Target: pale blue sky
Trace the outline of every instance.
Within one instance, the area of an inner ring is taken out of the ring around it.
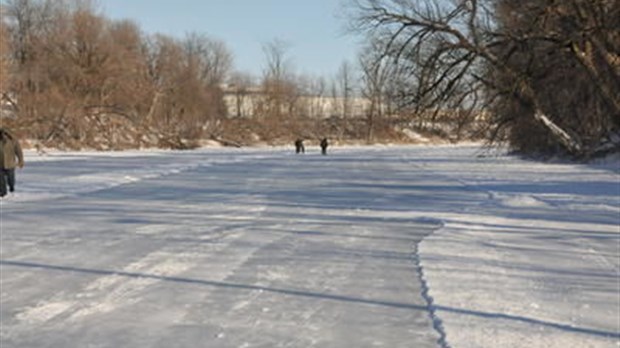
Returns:
[[[213,38],[224,42],[233,54],[235,69],[253,74],[257,76],[261,75],[265,65],[265,55],[262,48],[265,43],[278,39],[289,44],[286,55],[296,73],[328,77],[334,75],[345,59],[355,64],[360,39],[345,32],[346,20],[342,14],[342,0],[100,0],[100,4],[106,16],[113,19],[133,19],[147,33],[157,32],[181,38],[188,32],[204,33]]]

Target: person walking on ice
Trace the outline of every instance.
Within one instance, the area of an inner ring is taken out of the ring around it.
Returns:
[[[12,193],[15,191],[15,167],[23,168],[24,164],[23,152],[17,139],[3,128],[0,128],[0,197],[3,197],[7,195],[7,185],[8,187],[8,191]]]
[[[327,153],[328,142],[327,138],[323,138],[320,143],[321,151],[322,155],[326,155]]]

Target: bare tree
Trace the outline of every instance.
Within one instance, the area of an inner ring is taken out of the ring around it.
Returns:
[[[184,41],[184,47],[187,57],[187,63],[192,69],[196,69],[199,77],[204,85],[219,86],[225,81],[229,74],[232,66],[232,55],[223,42],[218,41],[210,38],[204,34],[194,33],[188,34]]]
[[[571,153],[578,155],[586,152],[578,132],[566,129],[550,116],[540,98],[529,74],[509,63],[505,54],[500,54],[498,47],[514,44],[519,47],[540,42],[545,42],[560,50],[574,42],[574,38],[557,36],[557,31],[534,32],[527,27],[508,32],[499,25],[497,0],[466,0],[449,2],[436,0],[413,1],[405,0],[357,0],[352,2],[354,29],[368,33],[379,45],[379,59],[410,75],[415,93],[408,93],[412,103],[423,103],[429,105],[437,105],[452,98],[460,90],[466,90],[466,85],[477,81],[483,83],[489,92],[489,96],[500,93],[511,97],[529,111],[530,121],[541,126],[560,144]],[[601,81],[602,71],[592,71],[592,75],[602,87],[600,93],[608,102],[613,113],[617,115],[615,106],[619,93],[606,93],[604,89],[616,92],[614,77],[607,84]],[[577,6],[584,14],[587,1],[571,0],[569,5],[561,5],[556,1],[550,1],[537,8],[564,18],[562,11],[571,6]],[[614,44],[604,40],[587,39],[589,43],[582,47],[600,47],[598,56],[614,57],[609,54]],[[618,9],[617,0],[597,0],[595,7],[605,10]],[[500,75],[511,84],[498,85],[494,79],[485,78],[485,70],[496,76]],[[528,17],[541,18],[537,12],[525,11]],[[586,50],[573,48],[577,55],[583,55]],[[591,36],[585,31],[580,31],[587,38]],[[463,98],[463,103],[468,103],[471,99]],[[590,64],[582,59],[584,65]]]
[[[377,123],[381,123],[384,115],[384,108],[385,92],[391,67],[386,61],[377,57],[378,49],[372,48],[375,43],[371,42],[371,48],[365,50],[363,55],[360,56],[360,65],[362,72],[362,88],[361,92],[363,97],[370,101],[369,105],[366,111],[366,141],[371,144],[374,140]]]
[[[344,61],[339,68],[337,76],[339,93],[339,98],[341,101],[342,109],[340,130],[338,134],[338,140],[341,140],[348,126],[348,120],[350,119],[352,110],[352,98],[354,97],[355,93],[353,70],[350,62]]]
[[[498,1],[497,8],[501,39],[493,49],[504,61],[506,65],[526,76],[529,84],[538,98],[539,108],[578,142],[582,150],[577,153],[583,156],[589,156],[599,151],[601,141],[620,128],[620,60],[614,58],[620,50],[620,2],[604,0],[587,1],[579,0],[549,2],[525,1],[516,8],[514,3],[507,1]],[[496,118],[502,124],[512,144],[523,151],[540,151],[553,146],[544,128],[519,116],[532,113],[532,108],[503,94],[494,105]],[[497,72],[487,75],[505,90],[509,90],[511,83],[506,76]],[[528,13],[528,16],[514,16],[515,10]],[[523,120],[520,122],[510,122],[511,119]],[[531,134],[541,134],[535,138]]]
[[[6,9],[4,5],[0,3],[0,106],[2,107],[6,105],[14,105],[15,103],[12,96],[12,90],[13,88],[11,84],[12,76],[14,70],[13,65],[13,61],[8,52],[10,52],[10,35],[8,27],[4,20]],[[0,114],[0,117],[5,116]]]
[[[259,107],[257,114],[261,115],[266,123],[269,130],[273,132],[275,137],[280,137],[289,136],[291,131],[291,126],[294,122],[292,118],[297,117],[296,109],[296,105],[300,95],[299,87],[297,83],[291,67],[290,62],[286,55],[288,46],[285,42],[276,39],[264,45],[263,50],[265,54],[266,64],[262,84],[263,91],[265,98]]]
[[[290,64],[286,56],[289,46],[286,42],[278,39],[275,39],[262,45],[266,61],[266,66],[263,77],[266,79],[278,81],[284,81],[288,78],[291,69]]]
[[[314,103],[312,104],[311,111],[308,113],[309,117],[319,120],[327,117],[327,104],[326,100],[327,96],[327,83],[324,77],[317,77],[311,80],[309,88],[310,92],[309,94],[313,97]]]

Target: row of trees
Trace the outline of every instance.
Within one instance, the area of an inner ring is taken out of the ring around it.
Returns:
[[[406,127],[438,131],[454,139],[471,134],[473,125],[496,141],[507,141],[514,149],[526,152],[564,152],[583,157],[618,149],[620,134],[620,0],[348,0],[352,29],[368,37],[356,65],[346,61],[333,79],[296,76],[289,63],[286,43],[276,41],[264,44],[265,71],[258,84],[251,75],[233,72],[233,57],[224,43],[194,32],[181,39],[160,35],[145,35],[133,21],[109,21],[89,0],[5,0],[1,7],[0,36],[0,87],[3,124],[42,144],[70,147],[119,148],[146,146],[191,147],[184,139],[195,140],[211,137],[234,144],[253,141],[288,141],[295,137],[323,137],[372,141],[398,135],[395,130]],[[239,107],[231,113],[224,101],[223,85],[233,86]],[[251,118],[242,117],[243,98],[259,90],[261,100],[252,104]],[[355,111],[353,99],[362,97],[366,103],[362,112]],[[322,98],[332,98],[331,114],[325,115]]]
[[[620,0],[351,0],[350,5],[353,29],[366,34],[370,43],[372,69],[379,85],[381,79],[390,80],[386,92],[379,95],[389,96],[400,111],[436,116],[438,110],[452,110],[465,121],[476,115],[483,115],[490,123],[490,137],[495,140],[507,140],[513,148],[525,152],[566,152],[578,157],[589,156],[620,148]]]
[[[9,105],[17,116],[13,119],[3,119],[19,132],[44,143],[73,147],[113,147],[151,145],[179,137],[193,138],[210,126],[224,112],[219,87],[231,68],[232,56],[223,43],[199,34],[189,34],[183,41],[160,35],[144,36],[136,25],[129,21],[111,21],[98,14],[91,3],[86,1],[40,0],[7,0],[2,9],[1,33],[2,51],[2,74],[1,86],[3,106]]]
[[[90,0],[5,0],[0,6],[2,16],[0,22],[1,63],[0,86],[3,125],[40,145],[73,148],[85,147],[107,149],[148,146],[185,147],[196,145],[199,139],[212,138],[230,144],[250,143],[254,141],[287,142],[296,137],[315,138],[329,137],[345,141],[372,141],[398,136],[394,129],[397,123],[411,120],[396,117],[390,93],[394,92],[385,69],[375,68],[375,55],[363,54],[358,63],[344,62],[338,72],[331,78],[296,75],[290,62],[287,43],[276,40],[263,44],[265,71],[260,78],[234,71],[233,58],[226,45],[203,34],[191,33],[180,39],[158,34],[146,36],[134,22],[111,20],[102,15]],[[242,106],[251,93],[261,93],[261,98],[254,98],[248,118]],[[225,104],[225,93],[235,93],[237,108],[231,112]],[[366,109],[359,111],[360,96],[368,101]]]
[[[40,145],[77,148],[85,147],[107,149],[150,146],[160,146],[181,148],[196,145],[200,139],[211,138],[232,144],[256,141],[288,141],[296,137],[330,137],[358,139],[373,132],[362,132],[368,124],[351,120],[351,101],[357,89],[352,64],[345,62],[337,75],[332,79],[299,76],[294,73],[287,52],[287,44],[277,40],[263,44],[266,66],[260,81],[246,73],[234,72],[232,55],[224,43],[199,33],[191,33],[180,39],[158,34],[146,36],[135,23],[128,20],[110,20],[100,13],[90,0],[5,0],[1,5],[0,36],[1,62],[0,87],[3,125]],[[234,118],[236,112],[229,113],[224,101],[224,86],[235,87],[239,99],[257,89],[264,97],[252,105],[251,118]],[[339,104],[331,107],[332,113],[337,109],[336,120],[327,121],[322,98],[330,98]]]

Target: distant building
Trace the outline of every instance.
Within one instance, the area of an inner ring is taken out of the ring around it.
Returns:
[[[240,117],[251,118],[255,116],[260,107],[267,99],[267,94],[263,90],[258,87],[239,87],[232,85],[226,85],[222,87],[224,94],[224,101],[226,105],[228,117]],[[335,116],[342,116],[344,113],[345,98],[339,97],[305,95],[300,95],[295,98],[293,102],[295,111],[308,117],[319,118],[327,118]],[[366,112],[370,103],[369,99],[357,97],[347,98],[347,116],[352,117],[362,117]]]

